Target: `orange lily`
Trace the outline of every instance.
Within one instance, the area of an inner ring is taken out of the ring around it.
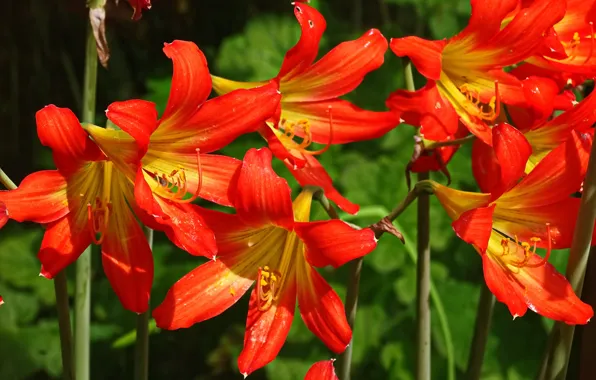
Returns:
[[[201,198],[230,207],[229,184],[241,161],[233,158],[209,153],[224,147],[241,134],[252,132],[275,112],[280,96],[275,83],[248,90],[238,90],[210,100],[206,100],[211,91],[211,80],[204,55],[194,43],[185,41],[175,41],[164,46],[164,53],[173,60],[174,70],[170,95],[165,112],[158,121],[155,103],[142,100],[133,100],[111,103],[106,113],[108,118],[122,129],[117,131],[86,125],[87,130],[103,151],[114,163],[135,185],[134,196],[139,208],[136,212],[143,223],[157,230],[163,230],[172,241],[181,248],[195,255],[214,257],[217,252],[211,231],[202,218],[198,208],[190,202],[197,198]]]
[[[473,193],[455,190],[433,183],[435,194],[453,221],[452,227],[459,237],[474,246],[482,258],[486,284],[499,301],[505,303],[514,317],[523,316],[528,308],[546,317],[572,324],[585,324],[593,315],[592,308],[577,298],[567,280],[547,261],[552,249],[566,248],[570,246],[580,200],[570,196],[580,185],[585,175],[592,141],[592,135],[573,131],[572,137],[548,154],[529,175],[517,182],[524,172],[525,162],[532,152],[522,133],[506,124],[499,124],[493,130],[494,148],[500,164],[500,183],[492,193]],[[535,253],[536,248],[547,248],[544,259]]]
[[[67,109],[48,106],[36,113],[38,134],[42,144],[51,148],[58,170],[47,170],[33,173],[26,177],[16,190],[0,191],[0,201],[5,204],[10,218],[20,222],[31,221],[46,225],[46,229],[38,256],[42,264],[40,275],[50,279],[75,260],[91,242],[101,245],[103,267],[109,281],[124,307],[139,314],[147,310],[153,275],[153,263],[151,251],[142,230],[131,209],[135,207],[132,183],[121,173],[115,169],[113,164],[88,137],[74,114]]]
[[[335,358],[330,360],[320,361],[312,365],[306,375],[304,380],[339,380],[335,372],[333,362],[334,364]]]
[[[350,341],[352,334],[346,318],[342,301],[324,279],[313,267],[338,266],[372,251],[376,245],[374,233],[369,229],[356,230],[340,220],[308,222],[310,213],[313,190],[306,188],[292,203],[290,189],[285,180],[277,176],[271,167],[272,153],[267,149],[249,149],[234,182],[234,205],[237,211],[236,216],[204,209],[203,214],[215,233],[219,248],[219,256],[193,270],[172,286],[161,305],[154,310],[153,315],[159,327],[170,329],[184,328],[219,315],[238,301],[256,280],[255,288],[251,292],[243,350],[238,359],[239,369],[245,376],[273,360],[283,345],[292,323],[297,298],[302,318],[309,329],[336,353],[343,352]]]
[[[365,75],[381,66],[387,46],[386,38],[377,29],[371,29],[358,39],[340,44],[315,63],[320,40],[326,27],[326,21],[317,10],[303,3],[294,3],[294,13],[301,27],[301,36],[296,45],[287,52],[279,72],[275,79],[282,94],[279,117],[270,119],[259,131],[277,158],[283,161],[301,185],[319,185],[328,197],[346,212],[356,213],[359,207],[346,199],[334,188],[332,180],[314,156],[324,153],[331,144],[341,144],[380,137],[400,123],[399,115],[394,112],[375,112],[361,109],[349,102],[338,98],[353,90],[361,83]],[[222,94],[238,88],[250,88],[261,85],[266,82],[237,82],[213,76],[213,84],[215,92]],[[315,151],[306,149],[314,142],[328,145],[323,149]]]
[[[459,120],[475,135],[488,145],[493,145],[490,127],[500,115],[501,103],[525,107],[532,103],[532,99],[525,96],[519,80],[514,76],[503,71],[504,67],[519,63],[540,50],[545,32],[564,16],[566,2],[558,0],[537,0],[521,10],[503,27],[503,21],[518,5],[518,0],[489,1],[472,0],[472,13],[469,23],[461,33],[447,40],[431,41],[412,36],[390,40],[390,48],[399,57],[408,56],[421,74],[429,80],[425,87],[415,92],[399,90],[391,95],[387,101],[388,106],[405,114],[412,113],[419,114],[421,133],[425,136],[434,129],[443,129],[446,135],[452,135],[456,132]],[[407,116],[402,117],[408,122]]]

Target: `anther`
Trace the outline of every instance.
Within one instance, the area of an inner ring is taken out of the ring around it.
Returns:
[[[279,288],[282,276],[280,272],[275,270],[270,270],[269,266],[265,266],[258,269],[256,285],[257,301],[257,306],[259,311],[267,311],[278,298]]]
[[[156,172],[152,173],[152,177],[156,182],[155,192],[166,198],[179,203],[189,203],[197,199],[202,188],[203,183],[201,158],[200,153],[200,149],[196,148],[196,155],[198,175],[198,183],[196,191],[188,198],[183,198],[187,195],[188,185],[185,168],[181,167],[172,171],[169,175],[163,174],[160,175]]]
[[[102,202],[98,196],[95,201],[95,207],[90,203],[87,204],[88,221],[88,225],[93,244],[100,245],[103,241],[108,228],[109,219],[111,212],[112,206],[110,202]]]
[[[495,96],[493,96],[487,104],[481,104],[480,95],[479,91],[475,89],[470,89],[468,84],[465,83],[459,87],[460,92],[465,96],[467,101],[470,102],[473,107],[474,108],[466,107],[469,113],[486,121],[494,122],[500,113],[501,103],[499,91],[498,81],[494,81],[495,89]],[[487,106],[489,110],[485,110]]]
[[[329,133],[329,137],[327,143],[324,148],[321,149],[316,151],[304,151],[304,153],[311,155],[319,155],[325,153],[330,147],[332,143],[333,139],[334,128],[333,125],[332,106],[328,106],[329,122],[330,129]]]

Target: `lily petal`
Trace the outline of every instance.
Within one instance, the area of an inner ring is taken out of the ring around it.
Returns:
[[[184,124],[197,110],[205,101],[211,92],[211,81],[205,57],[201,50],[193,42],[176,40],[171,43],[164,44],[163,50],[167,57],[171,59],[173,64],[173,73],[171,89],[167,105],[164,113],[161,118],[160,130],[163,132],[179,124]]]
[[[151,135],[158,126],[157,116],[157,111],[154,103],[148,101],[135,99],[121,102],[115,102],[109,105],[105,115],[121,129],[133,137],[139,147],[139,159],[147,152]]]
[[[525,172],[526,164],[532,152],[532,148],[522,133],[518,130],[506,123],[500,123],[492,129],[493,146],[496,158],[499,163],[500,170],[500,184],[495,188],[491,189],[491,201],[497,198],[503,193],[515,185]]]
[[[305,376],[304,380],[339,380],[336,374],[333,363],[334,363],[335,359],[330,359],[332,360],[327,360],[318,362],[312,365]]]
[[[490,198],[490,194],[470,192],[462,191],[447,187],[433,181],[432,182],[433,192],[451,219],[454,220],[459,219],[462,214],[466,211],[481,207],[487,206]]]
[[[260,311],[258,307],[259,303],[257,297],[256,289],[253,289],[250,300],[244,340],[244,347],[238,358],[238,365],[240,372],[246,376],[258,369],[263,367],[275,359],[284,343],[289,332],[293,320],[296,303],[296,283],[292,278],[291,283],[286,284],[280,295],[278,300],[266,311]]]
[[[302,72],[312,64],[317,57],[319,45],[322,35],[326,28],[326,22],[323,16],[314,8],[302,3],[296,3],[294,7],[294,13],[301,28],[301,36],[298,42],[286,54],[279,72],[277,78],[282,81],[289,80]]]
[[[297,269],[298,297],[299,309],[303,320],[310,331],[323,341],[328,348],[336,353],[342,353],[348,345],[352,337],[352,332],[346,318],[343,303],[337,294],[319,273],[307,263],[301,259]]]
[[[189,327],[196,323],[215,317],[234,305],[248,290],[253,283],[256,273],[252,273],[243,266],[235,266],[236,258],[232,256],[219,258],[200,265],[176,282],[169,290],[164,300],[153,312],[158,327],[170,330]]]
[[[339,97],[355,89],[362,81],[365,75],[381,66],[384,61],[384,57],[388,44],[386,38],[376,29],[371,29],[358,39],[341,43],[324,56],[313,65],[295,76],[290,80],[284,79],[279,88],[284,95],[283,102],[306,102],[326,100]]]
[[[428,79],[436,81],[440,79],[442,67],[441,58],[443,50],[447,42],[446,40],[438,41],[432,41],[413,36],[401,38],[393,38],[390,42],[390,49],[399,57],[408,56],[412,61],[414,65],[420,73]]]
[[[281,118],[289,120],[298,120],[305,119],[309,121],[313,142],[325,144],[341,144],[378,138],[390,131],[400,123],[400,116],[398,112],[381,112],[365,110],[358,107],[347,101],[339,99],[334,100],[304,103],[294,102],[290,103],[282,102]],[[303,136],[302,131],[296,131],[298,136]]]
[[[374,232],[368,228],[357,230],[340,220],[330,220],[326,221],[306,222],[308,223],[297,222],[294,227],[295,231],[304,243],[306,247],[306,257],[309,263],[317,267],[322,267],[330,265],[336,268],[343,265],[349,261],[363,256],[371,252],[376,246],[376,240]]]
[[[487,207],[481,207],[466,211],[456,220],[451,224],[457,236],[466,242],[475,246],[482,252],[486,251],[492,231],[493,219],[495,204]]]
[[[69,174],[77,170],[82,161],[96,161],[102,159],[103,155],[96,145],[89,138],[86,133],[82,128],[77,118],[71,110],[67,108],[59,108],[53,105],[48,105],[36,113],[37,133],[42,144],[51,148],[53,152],[54,161],[58,169],[65,174]]]
[[[8,211],[5,204],[2,202],[0,202],[0,230],[8,222],[9,218]]]
[[[450,40],[453,41],[472,39],[479,41],[485,40],[495,35],[501,30],[502,20],[512,11],[516,8],[519,0],[486,1],[480,0],[471,0],[471,15],[467,26],[456,36]]]
[[[15,190],[5,191],[0,191],[0,200],[8,211],[10,218],[19,222],[30,221],[38,223],[47,223],[55,221],[65,216],[69,211],[69,197],[66,178],[59,171],[51,170],[47,170],[33,173],[24,178],[20,185]]]
[[[237,90],[210,100],[203,104],[198,111],[184,120],[184,122],[168,123],[168,127],[164,129],[161,125],[152,137],[151,150],[174,152],[180,154],[194,154],[198,148],[201,153],[208,153],[223,148],[239,136],[248,133],[253,132],[275,113],[281,98],[276,82],[271,82],[266,85],[248,90]]]
[[[474,140],[472,147],[472,171],[475,179],[481,191],[485,193],[490,193],[498,188],[501,182],[501,169],[493,148],[480,140]]]
[[[294,218],[292,209],[291,190],[286,181],[275,173],[271,166],[272,154],[268,148],[254,149],[247,151],[237,177],[235,188],[230,189],[234,194],[230,196],[237,211],[238,216],[246,223],[255,226],[261,226],[271,223],[288,229],[292,229]]]
[[[73,212],[68,215],[48,224],[41,245],[38,257],[42,265],[40,275],[46,278],[51,279],[62,270],[77,259],[91,242],[91,234],[87,226],[86,222],[76,217]]]

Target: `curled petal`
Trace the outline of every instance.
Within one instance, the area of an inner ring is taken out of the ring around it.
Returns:
[[[336,268],[343,265],[349,261],[363,256],[371,252],[376,246],[376,239],[373,231],[368,228],[357,230],[340,220],[328,220],[295,224],[295,231],[302,240],[306,246],[306,257],[310,264],[319,267],[330,265]]]
[[[272,155],[269,149],[263,148],[258,150],[253,148],[246,153],[237,177],[235,188],[231,189],[233,193],[233,203],[239,216],[242,220],[251,225],[260,226],[271,223],[288,229],[292,228],[294,218],[292,209],[291,190],[285,180],[276,174],[271,166]]]
[[[464,212],[459,218],[452,223],[452,226],[457,236],[466,242],[475,246],[482,252],[486,251],[492,231],[493,220],[493,216],[495,205],[490,205],[492,206],[475,208]]]
[[[333,363],[336,360],[332,359],[318,362],[312,365],[306,375],[304,380],[339,380],[335,372]]]
[[[501,29],[503,19],[512,11],[516,8],[518,1],[514,0],[488,1],[480,0],[471,0],[471,16],[467,26],[456,36],[449,41],[466,40],[472,38],[478,41],[486,40],[498,33]]]
[[[235,259],[229,256],[228,258],[212,260],[196,268],[177,281],[169,290],[163,302],[152,312],[158,327],[170,330],[189,327],[194,324],[211,318],[220,314],[236,303],[246,292],[254,281],[255,273],[250,273],[241,270],[246,266],[234,267]]]
[[[427,40],[414,36],[410,36],[402,38],[393,38],[390,42],[390,48],[397,56],[401,57],[408,56],[421,74],[431,80],[439,80],[441,76],[442,65],[441,61],[442,53],[447,41],[433,41]]]
[[[157,111],[153,102],[137,99],[120,102],[115,102],[109,105],[105,115],[121,129],[133,137],[139,148],[139,159],[145,154],[149,145],[151,135],[158,126],[157,117]]]
[[[296,302],[296,284],[292,278],[291,283],[285,284],[277,301],[268,310],[264,311],[259,310],[259,304],[256,288],[252,291],[250,300],[244,340],[244,347],[238,358],[238,365],[240,372],[246,376],[274,360],[285,342],[293,320]]]
[[[11,219],[21,222],[26,221],[32,221],[38,223],[47,223],[55,221],[65,216],[69,211],[69,197],[77,196],[73,194],[69,194],[67,181],[59,171],[51,170],[32,173],[24,178],[20,185],[15,190],[5,191],[0,191],[0,200],[7,211]]]
[[[316,58],[318,53],[319,44],[323,33],[326,28],[326,22],[322,15],[314,8],[302,3],[296,3],[294,7],[294,13],[301,27],[301,36],[297,44],[288,51],[285,56],[280,71],[276,77],[282,81],[289,80],[302,72],[311,65]]]
[[[162,114],[160,129],[168,129],[177,124],[184,124],[197,110],[205,101],[211,92],[211,81],[205,57],[201,50],[193,42],[176,40],[171,43],[164,44],[163,50],[167,57],[173,60],[173,73],[171,89],[167,105],[163,115]]]
[[[329,349],[336,353],[342,353],[346,348],[352,337],[352,332],[347,322],[343,303],[337,294],[317,271],[302,259],[297,269],[298,295],[298,300],[299,308],[302,318],[309,329],[313,333],[326,344]]]
[[[37,133],[42,144],[51,148],[53,152],[55,163],[58,169],[67,174],[74,172],[81,165],[82,161],[94,161],[102,159],[103,155],[96,145],[89,138],[87,134],[82,128],[77,118],[71,110],[67,108],[59,108],[53,105],[48,105],[36,113]]]
[[[500,123],[492,129],[493,139],[493,147],[497,161],[498,161],[500,170],[500,181],[498,186],[491,189],[491,199],[496,199],[504,192],[513,187],[524,174],[527,162],[532,152],[532,148],[522,133],[518,130],[506,123]]]
[[[290,80],[282,81],[280,88],[284,95],[283,102],[298,102],[327,100],[341,96],[355,89],[362,81],[365,75],[381,66],[384,60],[384,54],[387,49],[387,39],[376,29],[371,29],[358,39],[342,43],[333,49],[313,65],[296,75]]]

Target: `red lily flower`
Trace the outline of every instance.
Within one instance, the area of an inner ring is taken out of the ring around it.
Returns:
[[[594,43],[595,34],[594,25],[596,21],[596,9],[593,1],[575,0],[567,0],[565,16],[553,26],[552,38],[546,39],[544,53],[527,59],[527,62],[542,68],[564,73],[585,75],[583,77],[593,77],[596,73],[596,47]],[[524,0],[523,3],[531,4],[533,0]],[[577,76],[569,76],[578,80]]]
[[[306,375],[304,380],[339,380],[335,372],[333,364],[335,359],[320,361],[312,365]]]
[[[397,56],[409,56],[419,72],[428,79],[426,86],[414,93],[402,90],[393,93],[388,100],[388,106],[403,112],[416,112],[422,115],[421,133],[426,136],[427,130],[444,129],[449,136],[456,132],[459,119],[471,132],[488,145],[492,145],[492,136],[489,125],[496,121],[499,116],[501,103],[524,106],[532,103],[532,99],[524,96],[519,79],[503,71],[504,67],[515,64],[527,58],[540,49],[543,34],[564,16],[565,2],[557,0],[537,0],[519,12],[502,28],[502,23],[506,16],[516,8],[519,0],[490,1],[472,0],[472,14],[468,25],[461,33],[447,40],[429,41],[413,36],[391,40],[390,47]]]
[[[506,124],[500,124],[493,129],[494,148],[501,167],[500,185],[490,194],[458,191],[433,183],[435,194],[449,215],[454,221],[452,226],[459,237],[474,246],[482,258],[486,284],[500,302],[505,303],[514,317],[523,316],[528,308],[546,317],[572,324],[585,324],[593,315],[592,307],[580,301],[565,278],[547,261],[552,249],[570,247],[580,201],[570,196],[579,186],[586,172],[592,139],[591,135],[573,131],[572,137],[555,149],[542,160],[528,176],[517,182],[525,168],[525,163],[531,152],[529,145],[521,133]],[[547,254],[543,259],[534,252],[538,248],[547,248]]]
[[[528,128],[522,132],[531,149],[531,153],[525,165],[525,174],[530,173],[543,158],[558,146],[569,139],[573,130],[581,132],[588,132],[596,121],[596,94],[593,92],[575,107],[550,120],[539,118],[539,123],[530,122]],[[472,153],[472,172],[482,192],[492,192],[494,187],[499,181],[500,164],[495,152],[495,147],[491,147],[478,140],[474,142]]]
[[[271,119],[260,131],[276,157],[284,162],[300,184],[321,186],[328,198],[332,200],[343,210],[353,214],[360,208],[341,196],[333,186],[331,178],[314,156],[325,152],[330,144],[341,144],[380,137],[400,123],[399,114],[392,112],[374,112],[361,109],[339,97],[355,89],[362,81],[365,75],[381,66],[388,43],[379,30],[371,29],[358,39],[340,44],[315,63],[320,40],[326,27],[325,19],[317,10],[303,3],[295,3],[294,13],[301,27],[301,36],[296,45],[287,52],[277,77],[282,95],[279,118]],[[265,82],[236,82],[213,76],[214,90],[218,93],[226,93],[237,88],[252,88]],[[317,151],[307,150],[312,142],[327,144],[326,148]],[[296,142],[294,137],[299,137],[302,141]]]
[[[198,197],[227,206],[231,205],[228,195],[231,178],[240,164],[239,160],[224,156],[208,154],[224,147],[241,134],[252,132],[275,112],[280,96],[275,83],[249,90],[240,90],[206,101],[211,91],[211,81],[204,55],[193,42],[175,41],[164,46],[164,51],[174,64],[171,92],[165,112],[158,121],[154,103],[142,100],[132,100],[113,103],[107,108],[107,117],[119,127],[121,131],[112,130],[91,126],[85,127],[102,150],[129,179],[135,183],[135,198],[139,208],[136,212],[144,223],[153,228],[165,231],[169,238],[181,248],[195,255],[215,256],[216,248],[212,233],[201,217],[197,207],[189,203]]]
[[[147,10],[151,9],[151,1],[149,0],[128,0],[128,1],[132,7],[133,7],[134,11],[132,18],[134,20],[139,20],[142,16],[142,11],[143,9],[147,9]]]
[[[203,214],[215,233],[219,248],[219,257],[196,268],[173,285],[162,304],[155,309],[153,314],[158,326],[168,329],[184,328],[219,315],[238,301],[256,280],[256,285],[251,294],[243,350],[238,359],[239,370],[246,375],[267,364],[275,358],[284,343],[292,322],[297,298],[301,315],[308,328],[336,353],[343,352],[350,341],[352,333],[346,319],[342,302],[336,293],[313,267],[338,266],[372,251],[377,246],[373,231],[369,229],[356,230],[339,220],[308,222],[313,191],[308,187],[291,203],[291,189],[285,180],[277,176],[271,166],[272,153],[266,148],[258,150],[252,148],[246,155],[234,181],[233,199],[237,214],[233,215],[204,209]]]
[[[0,202],[0,229],[6,224],[9,219],[9,216],[8,211],[5,204],[2,202]]]
[[[46,225],[46,230],[38,256],[42,264],[40,276],[50,279],[75,260],[91,242],[101,245],[103,266],[107,277],[124,307],[138,313],[146,311],[153,277],[153,263],[151,251],[141,228],[131,210],[135,203],[132,185],[124,175],[114,168],[113,164],[88,137],[74,114],[67,109],[48,106],[36,113],[38,135],[42,143],[52,149],[57,170],[45,170],[28,175],[15,190],[0,192],[0,201],[6,205],[11,219],[21,222],[30,221]]]

